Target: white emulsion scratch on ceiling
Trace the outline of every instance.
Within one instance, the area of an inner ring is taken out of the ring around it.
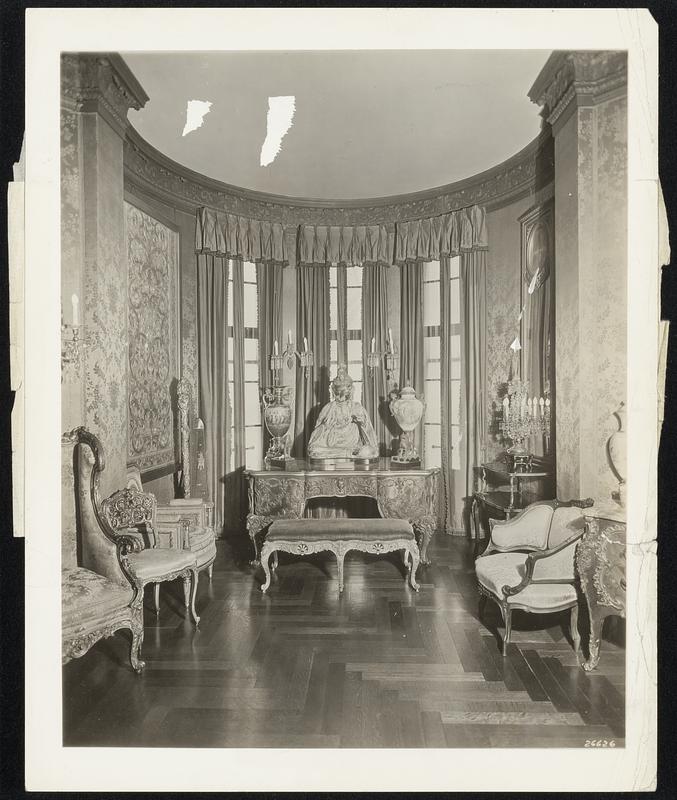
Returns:
[[[182,137],[202,126],[205,115],[211,110],[212,102],[199,100],[189,100],[187,104],[186,115],[186,122],[183,130]]]
[[[267,127],[267,134],[261,149],[260,160],[261,167],[271,164],[280,151],[282,140],[291,127],[295,112],[295,96],[277,96],[268,98]]]

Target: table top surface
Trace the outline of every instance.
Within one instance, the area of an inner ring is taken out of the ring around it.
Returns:
[[[435,474],[441,471],[439,467],[426,468],[425,466],[407,468],[401,467],[392,467],[390,457],[377,458],[370,465],[358,464],[333,469],[316,467],[307,460],[303,459],[290,459],[282,465],[276,465],[262,464],[255,468],[249,468],[244,471],[246,476],[257,477],[269,477],[283,475],[298,476],[320,476],[331,477],[365,475],[384,476],[413,476],[422,477]]]
[[[540,469],[525,469],[517,471],[510,471],[505,463],[499,462],[482,463],[475,469],[484,470],[491,473],[508,477],[528,479],[528,478],[549,477],[553,473]]]
[[[475,492],[474,496],[479,499],[485,504],[497,509],[505,511],[510,510],[518,511],[522,509],[521,501],[518,495],[514,495],[512,507],[510,503],[510,491],[495,490],[487,492]]]

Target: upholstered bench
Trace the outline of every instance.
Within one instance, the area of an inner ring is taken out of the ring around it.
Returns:
[[[261,560],[266,579],[261,591],[266,592],[271,582],[270,556],[279,551],[302,555],[326,551],[332,551],[337,557],[339,592],[343,592],[343,567],[345,554],[352,549],[378,555],[403,549],[404,564],[408,569],[409,580],[413,589],[419,591],[415,578],[420,558],[418,547],[411,524],[405,520],[376,518],[372,519],[321,519],[305,518],[276,520],[271,524],[262,549]],[[277,556],[275,555],[273,569],[277,568]]]

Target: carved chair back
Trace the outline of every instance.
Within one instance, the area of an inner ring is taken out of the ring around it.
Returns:
[[[127,488],[116,491],[105,500],[101,508],[107,522],[114,531],[119,531],[131,528],[146,532],[148,536],[150,547],[156,547],[157,543],[156,530],[156,499],[152,494],[139,491],[134,488]]]
[[[120,566],[117,543],[107,527],[101,509],[99,488],[100,476],[105,467],[105,455],[100,440],[82,426],[62,436],[63,464],[67,464],[67,452],[70,445],[72,473],[67,471],[62,477],[65,495],[67,495],[66,484],[70,483],[74,494],[69,502],[74,505],[74,521],[70,521],[68,508],[62,522],[68,525],[75,525],[77,541],[77,565],[88,569],[117,583],[127,584],[129,580]],[[72,566],[69,562],[63,566]]]

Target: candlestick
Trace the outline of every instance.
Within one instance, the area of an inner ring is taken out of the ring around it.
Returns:
[[[375,351],[375,339],[376,338],[372,337],[371,342],[371,352],[374,353]]]
[[[389,337],[390,351],[394,353],[394,347],[393,343],[392,330],[390,327],[388,330]]]
[[[277,338],[274,342],[274,346],[273,351],[275,356],[279,355],[278,344]]]
[[[307,353],[308,351],[308,341],[306,336],[305,335],[303,339],[304,343],[304,353]]]
[[[291,344],[292,344],[292,333],[290,329],[288,331],[288,343]]]
[[[72,303],[73,317],[73,326],[77,327],[79,324],[79,300],[77,295],[73,294],[71,298]]]

